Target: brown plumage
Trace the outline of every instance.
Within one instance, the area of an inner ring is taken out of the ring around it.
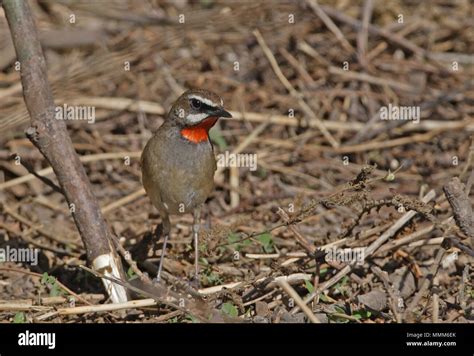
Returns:
[[[215,123],[219,117],[231,117],[230,113],[224,110],[222,99],[216,94],[200,89],[186,91],[181,95],[172,107],[167,117],[162,125],[148,142],[143,151],[141,158],[143,184],[147,194],[154,205],[158,210],[162,219],[164,241],[162,253],[157,279],[159,280],[167,242],[171,228],[169,218],[169,214],[194,213],[193,233],[195,248],[195,277],[198,283],[198,252],[197,243],[199,227],[200,211],[202,205],[211,193],[214,187],[214,176],[216,165],[213,148],[208,136],[208,131]]]

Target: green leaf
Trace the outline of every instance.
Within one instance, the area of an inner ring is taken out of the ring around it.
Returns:
[[[187,314],[185,318],[187,320],[191,321],[193,323],[199,323],[199,320],[194,317],[194,316]]]
[[[330,314],[329,317],[329,319],[337,323],[344,324],[345,324],[349,323],[349,319],[345,318],[332,314]]]
[[[238,311],[236,307],[232,304],[228,302],[222,304],[221,311],[231,317],[237,317],[238,315]]]
[[[251,242],[249,239],[241,241],[243,239],[242,238],[239,234],[235,233],[230,233],[227,237],[228,242],[233,249],[237,251],[239,251],[243,248],[242,247],[248,246],[252,243]]]
[[[358,312],[357,312],[352,315],[352,316],[358,320],[362,319],[362,315]]]
[[[64,293],[60,287],[55,283],[51,285],[50,296],[53,297],[61,296]]]
[[[263,248],[266,253],[270,253],[273,252],[273,244],[272,235],[269,233],[264,233],[262,234],[257,236],[256,239],[262,244]]]
[[[252,244],[252,241],[249,239],[247,239],[243,241],[242,240],[241,245],[246,246],[248,246]]]
[[[322,302],[327,303],[331,302],[330,301],[328,297],[323,293],[320,293],[319,298]]]
[[[263,244],[261,245],[267,245],[271,243],[272,241],[272,235],[269,233],[264,233],[260,235],[259,234],[256,238]]]
[[[205,274],[205,277],[209,285],[218,285],[223,283],[223,282],[219,275],[211,271],[207,274]]]
[[[307,292],[312,293],[314,291],[314,287],[312,283],[308,280],[305,280],[305,288],[309,291]]]
[[[230,233],[227,238],[229,243],[234,243],[239,241],[240,239],[239,235],[235,233]]]
[[[208,249],[208,248],[206,243],[201,243],[203,244],[199,244],[199,251],[202,253],[206,253]]]
[[[210,8],[214,5],[214,1],[212,0],[200,0],[200,3],[203,8]]]
[[[62,289],[57,282],[56,278],[54,276],[50,276],[46,271],[42,276],[41,280],[41,284],[45,285],[50,290],[49,295],[52,297],[64,295],[68,294],[63,290]]]
[[[225,151],[228,147],[226,140],[219,129],[218,128],[210,129],[209,136],[211,140],[211,141],[217,145],[220,151]]]
[[[41,279],[41,284],[45,284],[48,283],[49,277],[48,273],[46,272],[44,272]]]
[[[130,266],[129,269],[127,271],[127,275],[129,279],[131,279],[136,276],[136,275],[132,268]]]
[[[355,311],[352,316],[356,318],[358,320],[364,319],[369,319],[371,315],[371,312],[367,310],[357,310],[359,311]]]
[[[268,175],[268,171],[264,169],[260,164],[255,174],[258,177],[262,179],[265,179]]]
[[[26,321],[26,317],[24,312],[19,312],[15,314],[13,321],[13,323],[25,323]]]
[[[349,281],[349,277],[347,276],[345,276],[341,279],[342,280],[332,287],[337,291],[343,296],[348,294],[348,290],[346,286],[348,281]]]
[[[240,251],[241,247],[241,244],[237,242],[240,240],[240,236],[238,234],[234,233],[230,233],[227,238],[228,241],[231,247],[238,251]]]

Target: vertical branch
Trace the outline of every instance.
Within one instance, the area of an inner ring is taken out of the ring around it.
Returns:
[[[64,121],[54,119],[55,107],[50,86],[48,82],[46,64],[30,8],[27,1],[3,0],[3,6],[10,29],[18,60],[21,67],[21,77],[24,98],[31,120],[31,126],[26,130],[26,134],[47,160],[55,172],[87,251],[87,256],[94,268],[101,269],[103,273],[109,273],[119,279],[124,274],[119,259],[112,246],[110,238],[110,232],[103,217],[84,169],[73,147]],[[117,302],[126,300],[126,293],[123,287],[113,285],[104,279],[104,283],[113,301]]]
[[[359,62],[364,68],[367,67],[367,59],[366,57],[368,41],[368,29],[372,14],[373,10],[373,0],[366,0],[364,4],[363,11],[362,22],[362,26],[358,32],[357,37],[357,44],[358,54],[357,52]]]

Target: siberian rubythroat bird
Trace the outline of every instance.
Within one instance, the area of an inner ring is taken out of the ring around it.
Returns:
[[[198,261],[199,257],[198,240],[201,207],[213,190],[216,165],[212,144],[209,139],[208,132],[220,117],[233,117],[223,107],[223,100],[216,94],[202,89],[186,90],[173,105],[161,127],[156,131],[145,147],[141,157],[142,181],[147,194],[153,204],[158,210],[162,220],[162,231],[164,238],[162,252],[157,277],[159,282],[167,244],[171,230],[169,215],[174,214],[193,213],[192,231],[195,251],[195,279],[199,284],[199,268]]]

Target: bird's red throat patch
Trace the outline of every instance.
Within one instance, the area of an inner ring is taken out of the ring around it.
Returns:
[[[208,133],[210,129],[214,126],[218,119],[217,117],[208,117],[196,125],[184,128],[180,132],[183,137],[190,141],[194,143],[199,143],[208,140]]]

